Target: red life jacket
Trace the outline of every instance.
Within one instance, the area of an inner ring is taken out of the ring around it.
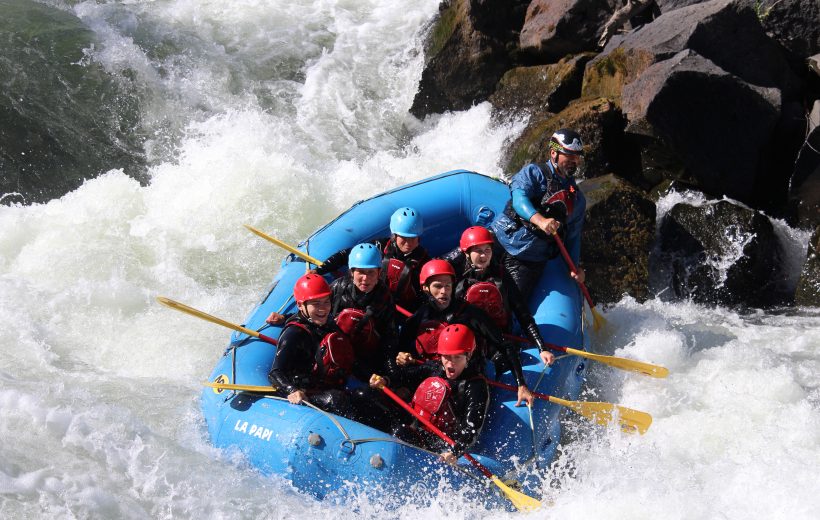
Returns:
[[[453,408],[453,403],[451,398],[452,388],[446,379],[439,377],[429,377],[423,381],[415,391],[411,405],[420,416],[424,417],[445,433],[450,434],[455,430],[457,423]]]
[[[440,357],[437,352],[438,339],[440,334],[447,325],[447,323],[435,320],[427,320],[420,324],[416,340],[417,354],[424,360],[429,359],[438,360]]]
[[[352,370],[354,360],[353,346],[346,335],[336,332],[330,332],[323,337],[316,352],[312,374],[321,385],[331,387],[342,387]],[[312,334],[309,328],[297,320],[288,324],[301,328],[310,334]]]
[[[367,317],[365,312],[359,309],[351,308],[345,308],[337,315],[335,319],[337,325],[350,339],[354,347],[355,354],[360,357],[367,357],[376,351],[379,347],[379,336],[374,327],[373,320]]]
[[[467,302],[480,308],[490,316],[493,320],[502,330],[506,329],[509,318],[505,308],[502,295],[496,284],[488,281],[481,281],[470,286],[465,293],[464,298]]]
[[[390,292],[394,297],[395,302],[399,305],[405,307],[413,305],[416,300],[416,293],[410,281],[412,273],[408,265],[404,262],[396,258],[387,258],[385,255],[382,265],[386,283]],[[383,253],[386,255],[388,251],[389,241],[385,248]]]

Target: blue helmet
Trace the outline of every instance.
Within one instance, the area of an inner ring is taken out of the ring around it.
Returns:
[[[350,269],[357,268],[365,269],[374,268],[381,268],[382,264],[382,257],[378,248],[374,245],[370,243],[361,243],[356,245],[351,249],[348,261],[348,266]]]
[[[392,215],[390,221],[390,232],[394,234],[409,238],[415,238],[420,236],[423,232],[423,220],[421,216],[415,209],[408,207],[397,209]]]

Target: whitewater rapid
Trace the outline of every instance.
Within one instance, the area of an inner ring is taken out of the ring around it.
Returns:
[[[357,201],[401,184],[458,167],[498,176],[503,145],[523,128],[520,121],[502,127],[493,122],[488,104],[419,121],[408,114],[423,65],[423,33],[438,10],[438,1],[171,1],[51,2],[78,15],[100,39],[87,58],[140,84],[151,182],[143,187],[111,164],[111,171],[46,204],[0,206],[0,518],[349,518],[352,509],[365,518],[493,518],[518,515],[479,508],[448,492],[432,495],[429,504],[408,503],[398,510],[386,510],[382,502],[360,497],[349,504],[314,501],[278,478],[262,476],[236,455],[211,448],[198,402],[200,387],[228,342],[229,330],[160,307],[153,298],[162,294],[237,323],[261,297],[284,254],[243,229],[246,222],[294,244]],[[652,413],[655,421],[647,435],[635,437],[570,421],[566,444],[542,483],[547,510],[531,515],[540,518],[820,518],[820,313],[806,309],[744,314],[685,303],[667,303],[660,297],[642,304],[627,298],[604,312],[611,334],[593,342],[597,351],[663,364],[672,370],[669,379],[657,380],[593,365],[584,399],[611,401]]]

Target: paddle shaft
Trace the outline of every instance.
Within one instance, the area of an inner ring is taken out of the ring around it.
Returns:
[[[254,330],[226,321],[189,306],[162,296],[157,296],[157,301],[162,304],[173,309],[225,327],[248,335],[269,343],[273,345],[277,345],[278,341],[274,338],[260,333]]]
[[[451,446],[455,446],[455,441],[430,422],[428,419],[420,415],[389,388],[383,385],[382,391],[403,408],[422,423],[427,428]],[[488,478],[492,479],[494,475],[484,466],[479,462],[473,458],[470,454],[465,452],[463,456],[468,460]]]
[[[323,265],[323,262],[295,248],[284,242],[273,237],[250,225],[244,224],[244,225],[248,230],[266,240],[286,250],[310,263],[319,266]]]
[[[563,242],[555,231],[552,235],[555,241],[558,246],[562,256],[571,272],[577,276],[577,269],[568,252]],[[594,304],[590,294],[584,283],[576,279],[587,302],[591,308],[594,308]]]

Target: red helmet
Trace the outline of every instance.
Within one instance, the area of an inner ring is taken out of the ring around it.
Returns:
[[[437,351],[439,355],[451,355],[468,354],[474,351],[476,345],[474,333],[465,325],[458,324],[449,325],[439,334]]]
[[[300,304],[306,301],[322,298],[331,295],[331,290],[326,280],[321,276],[317,274],[306,274],[298,279],[294,287],[293,293],[295,301]]]
[[[455,271],[451,264],[445,260],[437,259],[428,261],[424,264],[420,272],[419,279],[421,285],[424,285],[427,279],[433,276],[445,274],[455,277],[456,276]]]
[[[469,248],[479,245],[490,244],[494,242],[493,236],[487,228],[480,226],[473,226],[466,229],[461,236],[459,248],[466,253]]]

